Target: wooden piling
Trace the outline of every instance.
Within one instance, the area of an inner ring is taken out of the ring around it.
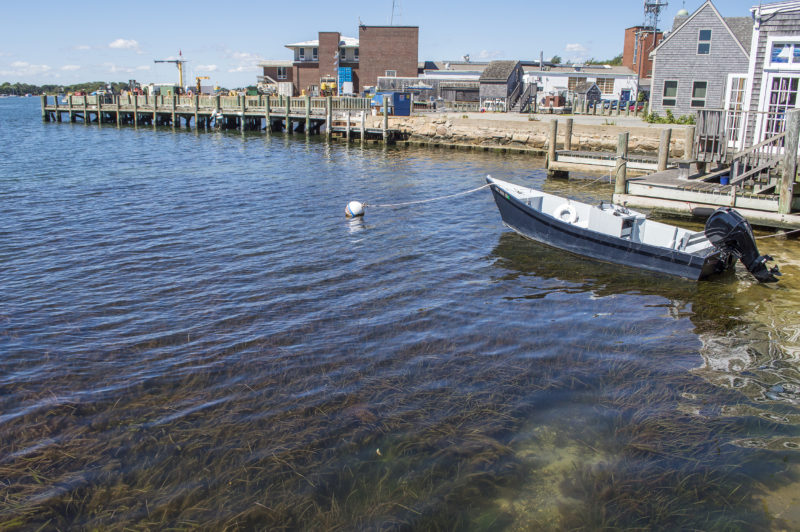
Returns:
[[[564,150],[571,150],[572,148],[573,118],[567,118],[566,123],[564,137]]]
[[[172,96],[172,110],[171,115],[172,125],[173,129],[177,125],[176,114],[177,100],[178,96],[174,93]]]
[[[286,129],[289,134],[293,134],[292,120],[290,116],[291,106],[291,97],[286,97],[285,111],[286,125]]]
[[[87,97],[85,94],[83,97],[83,114],[84,124],[88,124],[88,118],[87,101]]]
[[[327,95],[326,100],[326,137],[329,141],[331,137],[332,121],[332,97]]]
[[[60,109],[59,108],[59,100],[58,95],[57,93],[54,97],[55,115],[56,121],[61,122],[62,122],[62,118]]]
[[[620,99],[617,99],[616,102],[616,116],[620,116],[621,112],[621,107],[622,103]]]
[[[694,144],[696,128],[695,126],[688,126],[684,131],[684,151],[683,160],[692,160],[694,153]]]
[[[348,109],[346,112],[346,140],[348,145],[351,139],[351,111]]]
[[[49,117],[46,110],[47,102],[47,96],[43,94],[40,99],[41,99],[41,111],[42,121],[48,122],[49,121]]]
[[[115,101],[116,113],[116,124],[118,128],[121,124],[121,120],[120,103],[120,96],[118,95],[114,97]]]
[[[134,110],[133,114],[134,120],[134,127],[138,129],[138,95],[134,95],[133,98],[133,102]]]
[[[242,96],[240,101],[241,103],[241,114],[240,127],[240,131],[243,132],[245,131],[246,119],[246,96]]]
[[[74,96],[70,95],[68,96],[68,100],[69,118],[70,122],[74,122],[75,118],[73,108],[73,103],[72,99],[73,97]]]
[[[616,156],[615,177],[614,194],[626,194],[627,168],[628,145],[629,137],[629,132],[619,133]]]
[[[798,143],[800,140],[800,110],[794,109],[787,112],[784,147],[783,171],[779,191],[778,214],[790,214],[794,195],[794,187],[797,177],[798,163],[797,159],[798,155]]]
[[[668,162],[672,129],[666,128],[661,130],[658,157],[658,164],[657,171],[661,172],[666,170]]]
[[[199,117],[199,105],[200,107],[199,100],[200,96],[199,93],[195,94],[194,103],[195,108],[194,111],[195,129],[199,131],[199,124],[200,126]]]
[[[311,111],[311,97],[307,94],[305,97],[305,131],[306,135],[310,135],[311,123],[310,115]]]
[[[382,136],[384,143],[388,143],[388,100],[389,102],[388,96],[384,95],[383,98],[383,121]]]
[[[271,133],[271,120],[270,113],[271,115],[270,103],[270,99],[271,99],[270,95],[266,95],[265,100],[265,115],[266,129],[267,133]]]
[[[365,135],[366,129],[365,125],[366,119],[366,111],[362,110],[360,114],[360,142],[363,144],[365,141]]]
[[[549,168],[550,163],[556,162],[556,148],[557,136],[558,124],[557,120],[551,120],[550,125],[548,145],[547,167]]]

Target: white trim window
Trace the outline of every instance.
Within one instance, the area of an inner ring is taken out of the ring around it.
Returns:
[[[786,113],[790,110],[798,108],[798,90],[800,87],[800,79],[796,76],[785,76],[777,74],[770,75],[767,97],[768,96],[763,138],[765,139],[783,132],[785,125]]]
[[[665,80],[663,89],[662,98],[662,107],[672,107],[676,106],[677,102],[678,80]]]
[[[341,62],[347,61],[347,59],[346,48],[340,48],[339,51],[339,58]]]
[[[314,47],[313,49],[312,47],[312,59],[313,61],[317,61],[318,59],[318,48]]]
[[[287,79],[287,67],[283,66],[279,66],[281,67],[277,67],[277,79],[279,80],[283,80]]]
[[[301,61],[305,60],[305,48],[301,47],[300,49],[299,47],[299,60]]]
[[[800,70],[800,40],[795,36],[791,38],[770,37],[768,44],[769,53],[765,60],[765,68],[781,70]]]
[[[357,61],[359,60],[359,48],[357,47],[355,48],[354,49],[354,60]]]
[[[397,71],[395,70],[386,70],[385,72],[385,76],[388,77],[397,77]]]
[[[744,114],[747,95],[748,79],[747,74],[728,74],[727,87],[725,100],[726,120],[726,125],[730,133],[731,147],[741,150],[743,147],[746,119]]]
[[[692,97],[690,106],[693,108],[704,108],[706,105],[708,82],[706,81],[694,81],[692,88]]]
[[[709,55],[710,53],[712,34],[712,30],[708,29],[699,30],[698,36],[697,55]]]

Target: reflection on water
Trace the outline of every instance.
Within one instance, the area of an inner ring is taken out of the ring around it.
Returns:
[[[278,529],[741,529],[798,528],[798,478],[798,287],[797,240],[763,239],[762,252],[773,254],[785,274],[778,286],[757,286],[744,270],[700,284],[595,262],[530,242],[504,229],[488,192],[406,209],[368,209],[366,219],[344,220],[343,207],[351,199],[413,201],[480,186],[486,173],[591,202],[609,198],[609,185],[548,181],[529,157],[363,148],[286,137],[42,124],[36,107],[1,102],[0,142],[10,146],[9,132],[23,132],[0,180],[0,415],[0,530],[133,528]],[[114,146],[123,161],[108,162],[107,146]],[[51,158],[32,157],[43,145],[54,151]]]

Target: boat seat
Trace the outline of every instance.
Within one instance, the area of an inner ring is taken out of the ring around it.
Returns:
[[[700,242],[706,239],[704,232],[699,232],[694,234],[685,234],[680,240],[676,246],[676,249],[683,250]]]

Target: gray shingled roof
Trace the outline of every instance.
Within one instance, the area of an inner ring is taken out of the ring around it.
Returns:
[[[480,76],[480,81],[507,81],[510,77],[516,67],[519,63],[519,61],[491,61]]]
[[[591,88],[597,84],[593,82],[578,82],[575,86],[574,92],[578,94],[584,94],[588,92]]]
[[[749,56],[750,52],[752,38],[754,21],[751,17],[726,17],[724,19],[737,39],[742,45]]]

